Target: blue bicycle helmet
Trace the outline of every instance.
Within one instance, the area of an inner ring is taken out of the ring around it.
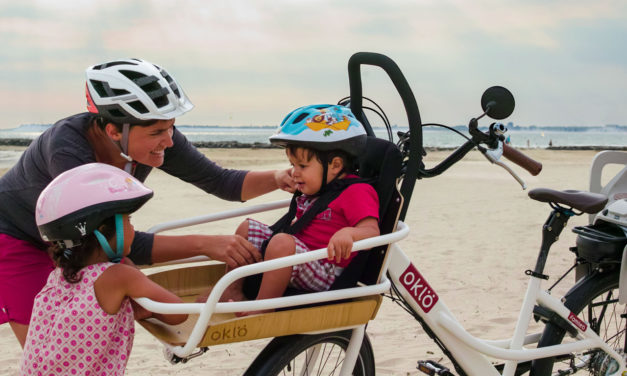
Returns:
[[[288,114],[281,123],[276,133],[269,138],[271,143],[282,146],[296,145],[322,151],[337,150],[342,150],[353,156],[357,156],[362,153],[365,146],[367,135],[362,125],[351,112],[349,108],[340,105],[321,104],[301,107]]]

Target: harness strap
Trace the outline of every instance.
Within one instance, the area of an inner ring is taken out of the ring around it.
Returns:
[[[353,184],[360,183],[371,183],[373,179],[352,178],[348,179],[341,179],[335,180],[327,184],[324,191],[304,214],[299,219],[294,222],[297,210],[297,199],[302,193],[296,192],[293,196],[290,205],[289,211],[274,224],[270,228],[273,232],[272,236],[264,241],[261,248],[261,253],[265,254],[266,247],[272,237],[278,233],[285,233],[293,235],[299,233],[303,229],[320,213],[327,209],[329,204],[334,200],[348,187]]]

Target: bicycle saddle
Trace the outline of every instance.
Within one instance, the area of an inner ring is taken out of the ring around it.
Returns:
[[[536,188],[528,192],[529,197],[535,200],[542,202],[555,203],[564,205],[581,211],[585,213],[592,214],[597,212],[604,208],[608,200],[607,196],[601,194],[584,191],[572,190],[568,190],[560,191],[547,188]]]

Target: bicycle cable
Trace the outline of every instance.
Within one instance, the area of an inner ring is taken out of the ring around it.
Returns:
[[[369,110],[373,112],[379,116],[385,125],[389,141],[393,143],[393,136],[389,119],[382,108],[373,100],[367,97],[361,97],[374,105],[377,109],[370,107],[366,106],[362,106],[363,109]],[[338,105],[346,106],[347,108],[350,104],[350,97],[344,97],[338,101]]]

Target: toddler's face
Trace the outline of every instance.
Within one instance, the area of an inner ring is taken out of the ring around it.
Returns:
[[[287,156],[293,168],[292,174],[297,190],[307,195],[312,195],[317,193],[320,189],[322,182],[323,165],[322,165],[315,156],[308,160],[306,151],[301,148],[296,149],[294,155],[287,149]]]

